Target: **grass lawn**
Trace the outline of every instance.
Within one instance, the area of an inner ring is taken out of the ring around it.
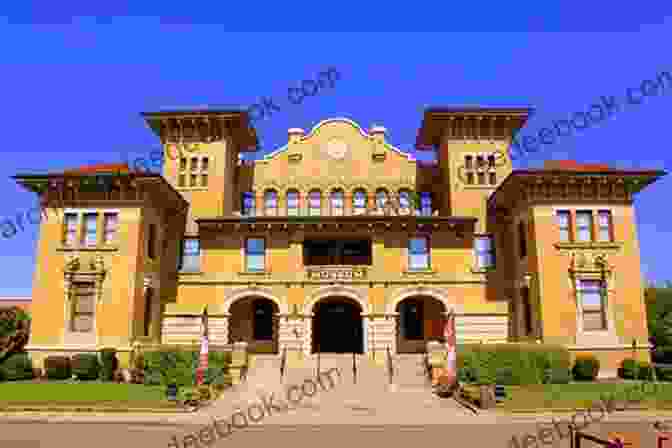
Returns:
[[[650,383],[643,388],[648,393],[644,394],[638,385],[642,381],[630,381],[625,383],[594,383],[590,382],[580,383],[519,386],[506,386],[507,396],[506,400],[497,406],[498,409],[511,410],[517,409],[588,408],[593,402],[599,402],[601,396],[613,397],[614,400],[625,401],[629,397],[634,401],[626,405],[626,407],[646,407],[652,409],[672,408],[672,383],[659,383],[655,386]],[[636,389],[629,394],[624,393],[629,389]],[[643,400],[636,404],[634,400]],[[655,393],[648,392],[655,389]]]
[[[165,399],[165,388],[158,386],[149,386],[134,384],[103,383],[94,381],[77,383],[55,382],[12,381],[0,383],[0,407],[11,406],[28,406],[32,405],[47,406],[94,406],[138,408],[174,408],[177,406]]]

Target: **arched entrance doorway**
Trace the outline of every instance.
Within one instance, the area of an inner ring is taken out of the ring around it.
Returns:
[[[278,307],[271,299],[251,296],[242,298],[234,302],[230,307],[229,330],[229,343],[243,341],[248,343],[248,350],[252,353],[278,353],[278,321],[277,317]]]
[[[395,310],[398,314],[397,323],[397,353],[425,353],[427,341],[434,340],[445,342],[443,331],[445,323],[445,307],[442,302],[432,297],[426,296],[413,296],[405,299],[398,303]]]
[[[363,330],[362,309],[356,301],[343,297],[331,297],[320,300],[315,306],[313,312],[312,331],[313,337],[312,352],[341,353],[363,353]]]

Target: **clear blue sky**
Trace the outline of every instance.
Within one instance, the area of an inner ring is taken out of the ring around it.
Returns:
[[[248,4],[221,2],[213,9],[205,3],[182,4],[203,16],[187,18],[150,17],[159,12],[172,15],[165,3],[143,2],[144,11],[132,11],[121,1],[116,8],[99,9],[94,2],[80,14],[146,16],[103,18],[69,18],[69,14],[34,8],[33,16],[24,5],[0,21],[2,106],[0,124],[4,137],[0,182],[2,219],[24,212],[36,204],[35,196],[20,189],[9,177],[18,173],[48,171],[92,163],[121,161],[125,156],[148,156],[158,142],[138,114],[143,111],[214,104],[245,107],[268,96],[282,109],[270,118],[256,123],[264,154],[286,143],[288,127],[310,129],[322,119],[345,116],[367,128],[375,124],[387,127],[391,143],[412,152],[424,108],[433,105],[468,104],[533,106],[537,110],[520,135],[532,135],[556,120],[587,109],[602,96],[616,95],[623,104],[625,90],[672,68],[669,47],[672,37],[671,2],[650,5],[608,3],[604,5],[585,3],[523,4],[516,11],[511,4],[474,4],[473,10],[462,4],[404,4],[397,10],[394,3]],[[564,138],[534,156],[515,163],[515,167],[538,166],[547,158],[609,163],[618,167],[646,167],[672,170],[669,140],[665,137],[672,126],[672,83],[663,94],[645,99],[641,106],[625,108],[599,125]],[[672,252],[672,222],[667,215],[672,189],[672,174],[645,190],[636,201],[643,270],[647,278],[657,281],[672,279],[672,268],[663,255]],[[31,294],[38,226],[28,224],[11,239],[0,239],[3,277],[0,296]],[[330,67],[336,68],[342,75],[336,86],[293,106],[288,100],[286,90]],[[323,32],[238,32],[284,28]],[[451,30],[447,33],[413,33],[419,29]],[[349,28],[365,32],[328,32],[329,28]],[[410,30],[402,32],[366,32],[385,28]]]

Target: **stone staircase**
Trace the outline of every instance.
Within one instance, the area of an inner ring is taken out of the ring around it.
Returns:
[[[355,422],[362,418],[368,421],[392,421],[396,419],[433,419],[451,416],[470,417],[470,413],[450,399],[442,399],[434,395],[425,371],[423,354],[393,355],[394,374],[390,385],[386,358],[373,360],[363,355],[356,355],[357,377],[353,375],[352,354],[320,354],[320,370],[324,372],[334,368],[339,368],[340,378],[333,390],[320,391],[310,398],[305,398],[297,408],[286,413],[273,416],[272,420],[279,424]],[[317,355],[305,356],[301,366],[287,364],[284,379],[280,379],[281,356],[277,355],[255,355],[251,361],[246,382],[236,386],[228,392],[210,408],[203,410],[207,413],[221,417],[229,415],[237,408],[245,408],[262,394],[266,395],[273,392],[277,398],[285,399],[287,386],[303,384],[304,380],[317,378]]]

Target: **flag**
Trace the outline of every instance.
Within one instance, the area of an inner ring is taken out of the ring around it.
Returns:
[[[456,335],[455,332],[455,317],[452,311],[447,318],[444,328],[444,334],[447,351],[447,360],[446,373],[454,382],[457,377]]]
[[[197,371],[196,382],[197,386],[202,384],[205,371],[208,367],[208,354],[209,350],[208,331],[208,320],[207,311],[205,311],[202,317],[202,334],[200,355],[199,364]]]
[[[208,345],[209,345],[207,334],[203,334],[201,342],[201,349],[200,353],[199,366],[197,370],[197,376],[196,381],[197,385],[201,385],[203,381],[204,372],[208,367],[208,355],[209,349]]]

